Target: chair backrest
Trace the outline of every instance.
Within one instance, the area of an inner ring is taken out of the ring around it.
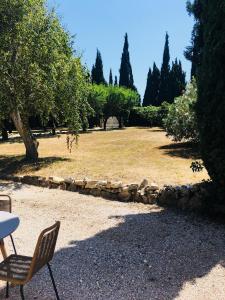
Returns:
[[[12,208],[12,200],[10,196],[9,195],[1,194],[0,195],[0,211],[2,211],[11,212]]]
[[[54,253],[56,243],[60,226],[60,222],[58,220],[53,226],[49,227],[42,231],[38,239],[35,249],[31,264],[30,270],[28,275],[28,279],[32,279],[30,278],[36,273],[45,265],[52,260]]]

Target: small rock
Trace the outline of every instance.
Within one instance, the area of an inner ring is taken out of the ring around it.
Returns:
[[[86,183],[85,188],[88,189],[95,189],[98,182],[97,180],[90,180],[86,181]]]
[[[68,184],[70,184],[74,183],[75,179],[71,177],[68,177],[64,179],[64,182]]]
[[[141,183],[139,187],[140,190],[147,186],[148,184],[148,180],[146,179],[144,179]]]
[[[130,184],[128,190],[131,192],[137,192],[138,190],[139,185],[135,183],[131,183],[133,184]]]
[[[120,181],[116,182],[112,182],[110,186],[111,189],[115,189],[122,188],[123,187],[123,183]]]
[[[59,184],[64,182],[64,178],[53,176],[54,177],[49,177],[49,181],[51,181],[53,183]]]
[[[85,185],[86,182],[83,180],[75,180],[74,183],[76,186],[81,186],[81,187]]]
[[[154,182],[150,184],[150,188],[152,191],[156,191],[159,190],[159,186],[155,183]]]

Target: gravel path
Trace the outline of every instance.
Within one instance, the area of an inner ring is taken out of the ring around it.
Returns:
[[[20,253],[32,255],[37,237],[41,230],[57,220],[62,222],[56,252],[52,265],[59,291],[62,299],[103,300],[123,299],[128,300],[156,299],[165,300],[175,299],[200,300],[225,300],[225,226],[213,223],[199,218],[168,210],[163,210],[155,206],[146,206],[139,204],[126,204],[58,190],[51,190],[16,184],[1,184],[0,191],[9,191],[13,197],[13,211],[20,216],[21,223],[18,229],[14,234],[16,244]],[[43,269],[25,288],[26,299],[55,299],[48,273]],[[19,299],[18,287],[13,287],[10,299]],[[0,282],[0,299],[3,299],[5,291],[4,285]],[[10,243],[7,243],[7,249],[10,250]]]

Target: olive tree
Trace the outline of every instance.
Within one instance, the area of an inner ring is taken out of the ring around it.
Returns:
[[[1,0],[0,5],[0,114],[1,120],[10,116],[25,145],[26,151],[26,158],[31,159],[38,159],[38,144],[30,129],[28,120],[29,116],[39,115],[43,121],[47,121],[50,116],[60,117],[64,119],[73,130],[77,132],[84,122],[89,109],[86,99],[85,84],[86,86],[86,73],[81,64],[80,59],[73,56],[72,44],[70,36],[62,27],[54,11],[47,11],[45,0]]]

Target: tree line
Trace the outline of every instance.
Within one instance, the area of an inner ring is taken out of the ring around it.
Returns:
[[[182,62],[176,58],[170,66],[169,36],[170,35],[166,34],[162,65],[160,70],[156,65],[154,61],[153,67],[149,69],[147,77],[147,82],[142,104],[144,106],[159,106],[165,101],[171,104],[177,96],[178,98],[184,92],[186,84],[186,75],[182,68]],[[116,86],[118,85],[132,90],[137,91],[137,89],[134,84],[134,80],[133,75],[130,59],[128,37],[127,32],[125,35],[120,67],[119,72],[119,83],[116,75],[114,81],[113,79],[112,69],[110,69],[109,78],[108,83],[104,76],[103,63],[101,53],[97,48],[97,53],[95,63],[92,68],[91,75],[92,83],[95,84],[112,85]]]
[[[119,83],[116,75],[113,81],[113,78],[112,69],[110,69],[109,78],[108,83],[106,80],[104,76],[103,63],[101,54],[99,50],[98,48],[97,51],[95,63],[92,67],[91,74],[91,78],[92,84],[100,84],[107,85],[107,84],[111,85],[118,86],[137,91],[137,89],[134,84],[134,82],[132,68],[130,60],[129,47],[128,39],[128,35],[127,33],[125,34],[123,50],[122,54],[120,67],[119,72]]]

